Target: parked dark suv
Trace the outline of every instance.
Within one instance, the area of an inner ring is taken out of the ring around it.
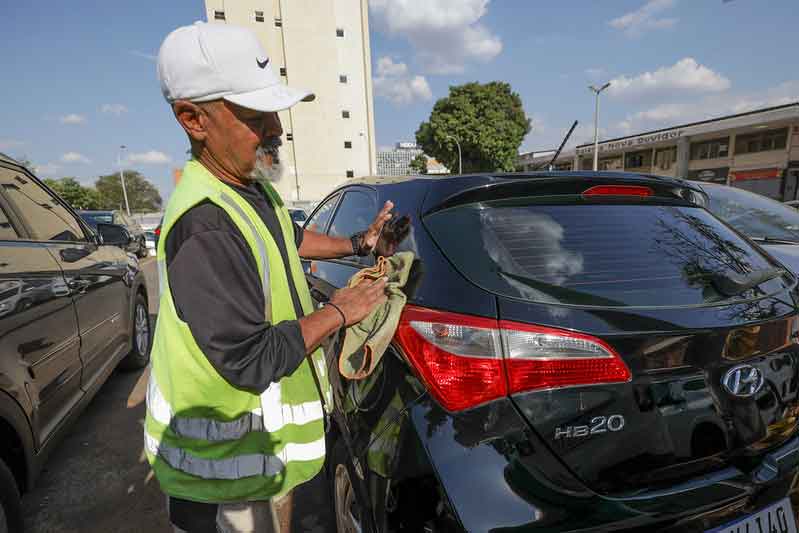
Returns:
[[[313,213],[305,226],[343,237],[366,227],[385,200],[394,200],[397,213],[410,215],[411,232],[399,248],[417,256],[406,291],[408,298],[395,339],[372,375],[361,381],[341,381],[330,358],[336,415],[329,436],[328,458],[340,531],[466,531],[471,532],[574,531],[796,531],[793,517],[799,461],[799,420],[797,279],[762,251],[708,212],[702,191],[686,181],[630,174],[580,172],[357,180],[334,192]],[[313,295],[320,303],[372,260],[352,258],[304,263]]]
[[[131,237],[130,241],[125,246],[126,249],[140,258],[148,257],[145,231],[138,222],[119,210],[109,210],[105,211],[99,210],[82,210],[77,212],[91,228],[96,228],[98,223],[120,225],[126,228]]]
[[[145,282],[136,259],[118,247],[130,237],[121,226],[97,224],[98,234],[93,233],[71,208],[23,167],[7,157],[0,156],[0,531],[21,531],[20,494],[32,486],[48,454],[119,363],[126,368],[143,368],[149,360],[150,329]]]

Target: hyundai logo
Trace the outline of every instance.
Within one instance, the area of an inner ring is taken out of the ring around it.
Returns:
[[[740,397],[749,397],[757,393],[762,389],[764,382],[764,377],[762,372],[757,368],[751,365],[743,364],[734,367],[727,371],[722,380],[722,385],[730,394]]]

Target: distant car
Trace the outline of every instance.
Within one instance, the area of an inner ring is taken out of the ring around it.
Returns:
[[[297,208],[289,208],[288,210],[293,221],[298,224],[303,225],[307,218],[307,213],[303,209]]]
[[[799,275],[799,211],[785,204],[746,190],[725,185],[702,182],[693,182],[707,193],[709,200],[708,209],[718,217],[765,248],[772,255],[792,270],[795,274]]]
[[[82,210],[78,212],[81,216],[92,228],[96,228],[97,223],[114,224],[123,226],[127,229],[133,239],[127,249],[140,258],[147,257],[148,252],[145,233],[141,226],[135,220],[119,210],[108,211],[92,210]]]
[[[122,226],[98,222],[94,233],[75,211],[22,165],[0,154],[0,436],[0,532],[20,532],[23,526],[20,494],[32,489],[46,459],[64,435],[73,432],[72,424],[116,368],[141,369],[148,365],[150,349],[150,326],[145,279],[138,261],[120,247],[130,242],[128,231]]]
[[[147,251],[149,256],[155,256],[157,247],[157,236],[155,231],[145,231],[145,239]]]

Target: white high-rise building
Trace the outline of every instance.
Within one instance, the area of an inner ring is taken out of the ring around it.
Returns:
[[[376,159],[371,62],[367,0],[330,0],[323,2],[316,0],[205,0],[208,21],[246,26],[254,30],[269,54],[271,65],[283,81],[295,87],[311,89],[317,97],[314,102],[303,102],[280,115],[284,131],[282,154],[287,171],[276,187],[286,201],[303,203],[321,200],[333,187],[349,178],[376,174]]]

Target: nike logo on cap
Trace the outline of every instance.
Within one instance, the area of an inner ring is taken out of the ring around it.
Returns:
[[[263,69],[267,66],[269,62],[269,58],[266,58],[263,62],[259,60],[256,57],[256,61],[258,65],[261,69]]]

